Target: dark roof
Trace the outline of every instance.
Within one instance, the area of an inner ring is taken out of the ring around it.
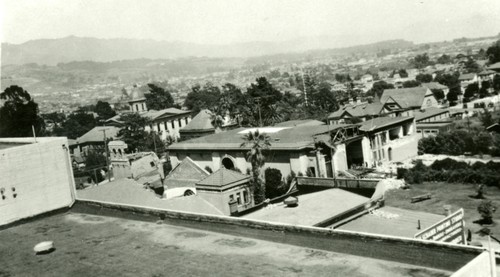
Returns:
[[[245,150],[249,147],[240,147],[244,136],[247,132],[259,129],[260,131],[269,135],[271,139],[270,141],[271,145],[270,149],[275,150],[298,150],[314,145],[313,136],[315,135],[327,132],[343,126],[339,125],[326,125],[306,126],[286,127],[281,127],[277,126],[273,127],[247,128],[238,128],[225,132],[214,134],[192,139],[177,143],[172,144],[169,148],[171,150],[190,150],[194,149],[203,150],[227,149],[236,150]]]
[[[378,129],[386,127],[406,121],[409,121],[414,119],[414,117],[379,117],[361,123],[360,126],[359,130],[367,132],[374,131]]]
[[[435,108],[428,108],[424,110],[419,110],[414,112],[415,120],[417,121],[421,120],[437,115],[445,113],[449,113],[449,110],[445,109]]]
[[[403,108],[417,107],[421,107],[423,103],[425,96],[430,89],[423,87],[415,87],[413,88],[391,89],[384,90],[383,94],[381,98],[381,102],[384,103],[391,98],[398,103],[397,104]]]
[[[235,171],[224,168],[221,168],[203,179],[196,183],[196,189],[214,189],[221,190],[230,188],[237,185],[247,183],[251,177]]]
[[[197,182],[209,176],[209,173],[202,168],[188,157],[186,157],[183,161],[174,168],[165,178],[164,183],[166,185],[166,189],[169,189],[181,187],[194,187]]]
[[[343,106],[338,110],[333,113],[330,114],[328,118],[340,118],[346,113],[350,114],[353,117],[362,117],[372,115],[376,115],[380,114],[383,108],[383,104],[377,102],[377,103],[350,104],[348,104]]]

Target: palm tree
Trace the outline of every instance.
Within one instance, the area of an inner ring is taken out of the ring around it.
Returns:
[[[253,186],[254,200],[256,204],[263,202],[265,199],[265,188],[264,183],[260,177],[261,169],[265,162],[265,158],[263,154],[263,150],[268,149],[271,145],[270,141],[270,137],[266,134],[260,133],[258,129],[255,131],[246,133],[243,137],[244,142],[239,147],[244,147],[249,146],[250,150],[246,154],[247,159],[252,165]]]

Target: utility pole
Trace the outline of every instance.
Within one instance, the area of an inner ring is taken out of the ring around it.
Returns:
[[[104,130],[100,130],[103,132],[103,136],[104,144],[105,154],[107,169],[108,181],[111,182],[111,175],[109,171],[110,170],[109,166],[108,153],[107,144],[106,129],[102,129]]]

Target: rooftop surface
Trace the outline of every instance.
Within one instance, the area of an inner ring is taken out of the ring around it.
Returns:
[[[120,130],[120,128],[112,126],[97,126],[92,129],[77,139],[78,144],[79,143],[96,142],[100,142],[104,143],[104,130],[106,133],[106,137],[107,139],[111,138],[116,139]]]
[[[415,234],[445,218],[445,216],[425,212],[415,211],[386,206],[385,206],[372,213],[366,214],[335,229],[342,230],[370,233],[413,238]],[[417,229],[419,219],[421,225],[421,229]]]
[[[427,276],[434,277],[449,276],[451,272],[436,270],[400,263],[283,244],[170,225],[75,213],[67,213],[44,218],[0,231],[3,241],[0,245],[0,276],[7,276],[199,276],[333,276],[377,276]],[[53,240],[56,251],[45,255],[34,255],[33,250],[34,245],[45,240]]]
[[[0,150],[6,149],[9,148],[18,146],[22,146],[27,144],[29,143],[12,143],[4,142],[0,142]]]
[[[406,121],[412,120],[415,117],[378,117],[373,119],[372,119],[359,123],[360,126],[359,130],[367,132],[390,126],[396,124]]]
[[[428,108],[422,111],[420,110],[414,111],[415,120],[417,121],[421,120],[437,115],[445,113],[449,113],[449,110],[445,109],[436,108],[434,107],[430,107],[432,108]]]
[[[368,202],[369,198],[364,197],[341,189],[334,188],[301,195],[298,196],[299,202],[298,206],[290,208],[282,203],[269,206],[244,216],[244,218],[262,220],[266,221],[306,226],[312,226],[325,220],[329,219],[357,206]]]
[[[402,108],[417,107],[421,107],[423,103],[425,96],[428,91],[428,89],[424,87],[415,87],[411,88],[391,89],[385,89],[381,97],[381,102],[384,103],[390,98],[394,99]]]
[[[108,183],[77,191],[77,198],[82,200],[101,201],[127,205],[136,205],[146,207],[179,211],[217,215],[223,215],[222,212],[201,198],[195,195],[180,198],[168,199],[159,199],[153,192],[143,188],[141,185],[130,179],[121,179]]]
[[[263,132],[267,134],[271,137],[271,145],[270,149],[284,149],[297,150],[314,145],[313,137],[314,135],[327,132],[335,129],[336,125],[302,125],[294,127],[284,127],[282,124],[281,127],[268,127],[258,128],[263,134]],[[229,131],[188,140],[181,142],[172,144],[169,148],[171,150],[187,150],[200,149],[204,150],[225,149],[231,149],[244,150],[249,148],[240,147],[245,133],[253,128],[238,128]]]

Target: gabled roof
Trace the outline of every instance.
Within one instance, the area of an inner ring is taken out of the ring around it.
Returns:
[[[478,75],[483,76],[491,75],[496,73],[496,72],[492,70],[491,70],[488,69],[484,70],[479,73],[478,74]]]
[[[383,108],[383,104],[377,102],[375,103],[352,104],[348,104],[343,106],[338,110],[328,116],[328,118],[340,118],[346,113],[347,113],[353,117],[363,117],[371,115],[376,115],[380,114]]]
[[[251,177],[235,171],[226,169],[225,168],[221,168],[205,178],[196,183],[197,190],[212,190],[221,191],[229,189],[239,185],[244,184],[250,181]]]
[[[118,137],[118,133],[120,129],[120,128],[112,126],[97,126],[92,129],[77,139],[78,144],[97,142],[102,143],[104,143],[104,129],[106,132],[106,138],[109,139],[115,139]]]
[[[165,178],[164,183],[168,189],[176,188],[181,187],[195,187],[195,184],[201,180],[209,176],[210,174],[191,159],[187,156],[183,161],[174,168]]]
[[[385,103],[390,97],[399,104],[402,108],[421,107],[423,103],[424,99],[426,95],[430,90],[424,87],[412,87],[414,88],[391,89],[386,89],[383,93],[381,99],[381,103]]]
[[[361,123],[360,126],[359,130],[362,131],[369,132],[386,127],[404,122],[405,121],[411,121],[415,118],[413,117],[379,117]]]

